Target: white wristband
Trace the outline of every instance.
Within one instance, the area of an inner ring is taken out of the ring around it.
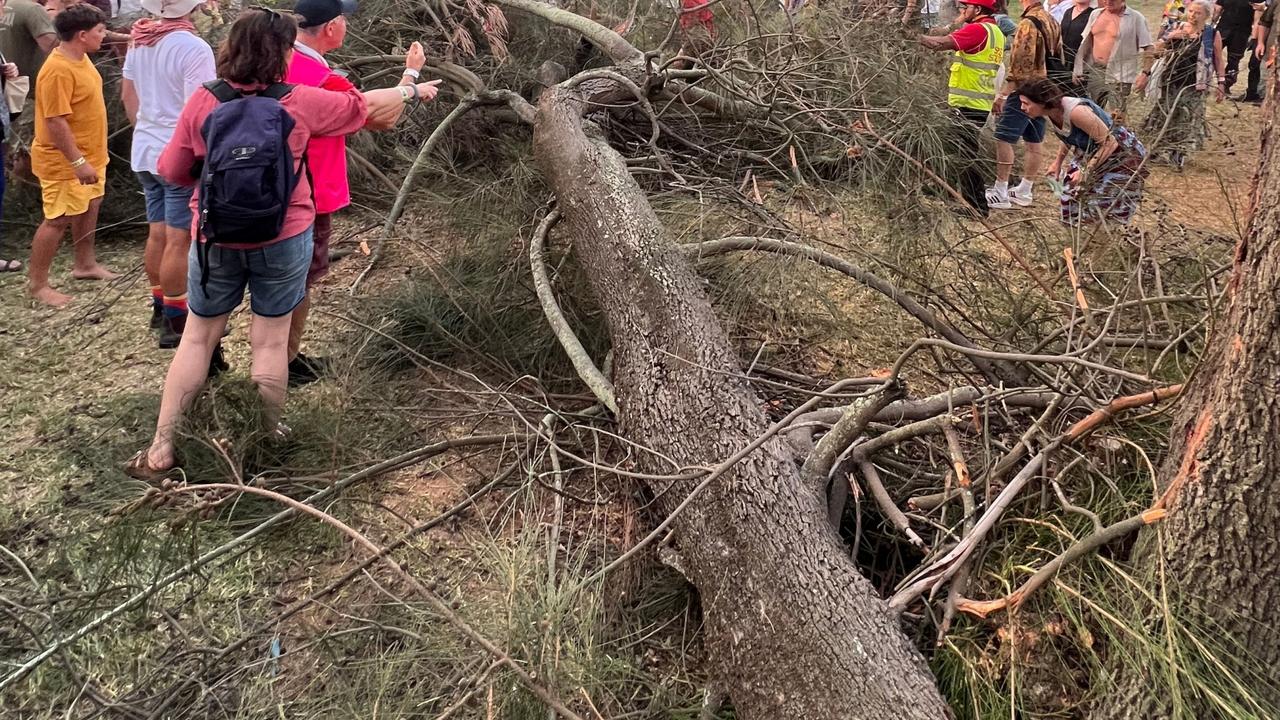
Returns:
[[[410,77],[415,80],[420,79],[420,72],[415,69],[406,67],[402,74]]]

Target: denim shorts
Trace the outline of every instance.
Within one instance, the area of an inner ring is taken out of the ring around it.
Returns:
[[[1005,101],[1003,111],[997,119],[995,131],[996,140],[1012,144],[1016,144],[1020,139],[1033,144],[1043,142],[1045,136],[1046,122],[1044,118],[1031,119],[1023,110],[1020,95],[1015,92],[1009,95]]]
[[[170,184],[155,174],[145,171],[140,171],[136,174],[145,194],[146,218],[148,223],[163,223],[170,227],[191,231],[193,214],[190,205],[194,189]]]
[[[278,317],[290,313],[305,297],[307,271],[312,260],[313,230],[309,228],[302,233],[260,248],[245,250],[237,250],[214,245],[208,248],[207,279],[203,284],[199,255],[205,250],[204,243],[193,243],[188,260],[188,307],[190,312],[202,317],[215,317],[228,314],[241,304],[246,286],[250,294],[250,306],[253,314],[264,317]]]

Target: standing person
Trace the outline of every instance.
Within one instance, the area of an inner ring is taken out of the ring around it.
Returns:
[[[36,78],[46,57],[58,42],[52,19],[42,6],[30,0],[6,0],[4,12],[0,16],[0,53],[17,66],[18,75]]]
[[[1161,24],[1157,37],[1161,40],[1169,33],[1181,26],[1182,23],[1186,21],[1187,11],[1187,0],[1169,0],[1165,5],[1162,13]]]
[[[1225,96],[1225,64],[1222,35],[1208,23],[1212,10],[1209,0],[1193,0],[1188,11],[1188,21],[1157,43],[1155,53],[1147,61],[1150,65],[1158,55],[1165,57],[1165,66],[1160,78],[1160,97],[1151,110],[1143,127],[1144,137],[1157,139],[1157,149],[1165,152],[1171,165],[1181,172],[1189,152],[1201,149],[1205,138],[1205,100],[1211,88],[1216,89],[1216,99],[1220,103]],[[1149,80],[1151,70],[1148,66],[1138,77],[1134,88],[1142,93]]]
[[[312,137],[307,147],[308,170],[314,183],[315,218],[313,240],[313,256],[307,275],[307,294],[293,313],[289,341],[289,386],[302,385],[316,380],[325,365],[322,359],[309,357],[299,351],[309,311],[311,287],[328,273],[329,249],[332,232],[332,214],[350,205],[345,136]],[[354,0],[299,0],[293,13],[299,17],[298,35],[286,78],[286,82],[337,91],[346,91],[354,86],[344,77],[331,69],[324,55],[341,47],[346,35],[347,17],[358,9]],[[422,46],[416,42],[410,46],[400,84],[405,86],[415,84],[426,61]]]
[[[1031,118],[1023,112],[1017,89],[1020,84],[1039,78],[1047,78],[1047,56],[1062,44],[1057,23],[1050,17],[1039,0],[1021,0],[1023,11],[1012,44],[1004,86],[995,100],[994,110],[998,115],[995,132],[996,144],[996,181],[985,193],[988,206],[993,209],[1008,209],[1014,206],[1030,206],[1033,201],[1033,183],[1041,167],[1045,122],[1043,118]],[[1019,184],[1011,188],[1009,183],[1015,158],[1014,146],[1021,140],[1025,143],[1023,177]]]
[[[156,481],[176,465],[174,442],[184,411],[205,381],[211,359],[231,312],[243,302],[246,286],[250,293],[252,377],[263,399],[267,427],[280,432],[279,420],[286,393],[290,315],[305,296],[305,279],[312,257],[312,227],[315,215],[311,184],[301,166],[308,142],[314,136],[349,134],[363,127],[371,116],[389,110],[397,118],[407,103],[435,96],[437,81],[361,93],[353,87],[341,92],[283,84],[298,31],[294,17],[264,8],[252,8],[240,13],[216,55],[218,81],[197,90],[184,106],[172,138],[158,160],[159,175],[170,183],[187,186],[196,184],[195,167],[207,185],[221,190],[211,198],[202,198],[203,186],[196,190],[192,204],[207,211],[218,203],[262,200],[222,171],[236,158],[269,146],[279,160],[290,160],[288,177],[275,179],[291,183],[281,216],[268,219],[281,225],[275,237],[261,243],[235,244],[235,237],[262,229],[263,222],[245,223],[214,244],[204,235],[211,217],[219,232],[243,216],[215,210],[197,220],[188,265],[189,319],[165,380],[155,435],[149,447],[136,454],[124,468],[133,477]]]
[[[187,255],[191,240],[192,213],[189,205],[194,189],[165,182],[157,173],[158,159],[173,134],[185,101],[205,83],[217,78],[212,48],[197,35],[190,16],[204,0],[142,0],[143,9],[159,19],[145,18],[132,25],[132,47],[124,62],[120,97],[134,130],[130,161],[145,194],[148,235],[143,257],[144,269],[151,286],[152,309],[151,328],[159,331],[159,348],[176,349],[187,319]]]
[[[1062,142],[1058,155],[1047,172],[1055,177],[1064,174],[1063,164],[1070,156],[1070,163],[1065,169],[1066,186],[1061,198],[1061,222],[1070,225],[1107,221],[1128,224],[1141,202],[1146,175],[1146,149],[1134,133],[1118,123],[1100,106],[1088,98],[1064,96],[1057,85],[1047,80],[1036,80],[1019,87],[1024,111],[1030,116],[1048,120],[1054,132]]]
[[[1059,5],[1068,6],[1060,18],[1060,27],[1064,52],[1064,60],[1068,68],[1073,68],[1077,54],[1083,41],[1085,28],[1096,9],[1092,0],[1072,0]]]
[[[1097,104],[1122,116],[1126,110],[1128,99],[1141,67],[1142,57],[1153,45],[1147,22],[1142,14],[1126,5],[1125,0],[1102,0],[1100,12],[1094,12],[1084,30],[1084,37],[1076,56],[1073,72],[1075,83],[1085,82],[1087,95]]]
[[[4,150],[8,137],[10,126],[9,108],[7,104],[5,91],[10,80],[15,80],[18,76],[18,68],[16,64],[7,61],[4,54],[0,51],[0,244],[3,244],[3,203],[6,184],[5,171],[5,154]],[[15,260],[0,258],[0,273],[18,271],[22,269],[22,262]],[[0,22],[6,14],[6,0],[0,0]]]
[[[107,117],[101,77],[88,55],[99,50],[106,35],[105,16],[93,6],[79,4],[62,11],[55,19],[55,28],[61,42],[47,58],[36,82],[35,139],[31,152],[32,168],[41,185],[44,218],[33,239],[28,271],[29,291],[34,299],[56,308],[66,305],[72,298],[51,288],[48,272],[63,236],[71,229],[74,255],[72,276],[77,279],[111,280],[117,276],[97,262],[94,244],[98,213],[104,191],[107,163]]]
[[[1241,101],[1253,104],[1260,104],[1264,98],[1261,90],[1261,77],[1263,64],[1267,61],[1268,40],[1273,26],[1276,10],[1280,3],[1273,0],[1267,3],[1253,29],[1253,41],[1249,59],[1246,92],[1237,99]]]
[[[957,126],[962,134],[963,164],[959,189],[967,202],[981,215],[988,215],[988,207],[979,160],[981,129],[985,125],[993,107],[997,72],[1002,62],[1005,40],[994,19],[995,0],[958,0],[960,28],[948,35],[924,35],[918,40],[925,48],[954,52],[949,79],[948,103],[960,116]]]
[[[1001,31],[1005,38],[1004,51],[1008,52],[1011,46],[1017,27],[1017,22],[1008,15],[1008,0],[995,0],[995,12],[994,16],[996,25]]]
[[[1232,90],[1237,79],[1240,61],[1245,53],[1255,25],[1255,11],[1261,11],[1263,7],[1262,3],[1249,0],[1216,0],[1216,26],[1221,35],[1227,53],[1225,86],[1228,93]]]

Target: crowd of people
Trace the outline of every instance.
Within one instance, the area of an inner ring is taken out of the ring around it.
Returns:
[[[1261,103],[1260,80],[1277,2],[1241,0],[1173,0],[1167,4],[1154,38],[1146,17],[1122,0],[1016,0],[1022,6],[1016,22],[1008,13],[1004,0],[956,0],[957,23],[919,37],[924,48],[953,52],[947,103],[955,110],[958,141],[965,154],[957,188],[971,210],[985,216],[991,211],[1031,206],[1036,183],[1043,182],[1058,198],[1063,223],[1129,222],[1141,200],[1150,162],[1160,160],[1181,171],[1191,153],[1202,148],[1207,134],[1205,108],[1210,94],[1220,103],[1229,96],[1245,54],[1249,54],[1247,90],[1235,101]],[[1138,133],[1128,126],[1130,98],[1143,92],[1152,106]],[[990,163],[981,158],[981,133],[990,121],[995,125],[994,183],[986,184]],[[1048,129],[1060,140],[1057,158],[1045,168],[1042,148]],[[1023,145],[1022,174],[1017,184],[1010,184],[1018,145]]]
[[[205,0],[141,0],[142,17],[130,18],[126,34],[94,3],[60,0],[46,8],[27,0],[0,0],[9,22],[0,25],[7,112],[1,112],[11,144],[29,147],[31,171],[39,182],[43,213],[26,266],[29,292],[34,301],[59,308],[72,300],[50,282],[51,263],[69,232],[73,251],[72,277],[107,281],[117,276],[96,260],[94,237],[110,165],[104,83],[94,60],[108,43],[121,42],[121,100],[133,131],[130,164],[144,195],[148,231],[143,263],[153,299],[149,323],[160,348],[176,350],[166,376],[154,440],[128,463],[126,471],[137,478],[158,479],[175,467],[174,436],[187,406],[208,377],[227,368],[220,345],[230,315],[249,291],[251,375],[263,398],[270,430],[288,432],[279,419],[287,387],[315,380],[321,363],[300,353],[312,285],[327,273],[332,214],[350,204],[344,138],[360,130],[392,128],[407,107],[434,98],[440,80],[420,81],[426,55],[418,42],[409,47],[401,80],[395,87],[361,91],[324,58],[342,45],[355,0],[298,0],[291,13],[255,7],[240,12],[216,54],[193,22]],[[20,261],[0,258],[0,270],[21,270]]]

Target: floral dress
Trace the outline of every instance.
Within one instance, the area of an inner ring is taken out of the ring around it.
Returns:
[[[1071,123],[1071,111],[1080,104],[1086,105],[1104,121],[1118,146],[1105,161],[1086,176],[1083,184],[1073,180],[1067,182],[1060,199],[1061,222],[1072,226],[1103,221],[1127,225],[1139,207],[1148,173],[1146,166],[1147,149],[1132,131],[1114,122],[1108,113],[1088,98],[1063,98],[1064,112],[1063,126],[1050,125],[1063,143],[1074,149],[1066,177],[1071,178],[1082,172],[1100,145],[1085,132]]]

